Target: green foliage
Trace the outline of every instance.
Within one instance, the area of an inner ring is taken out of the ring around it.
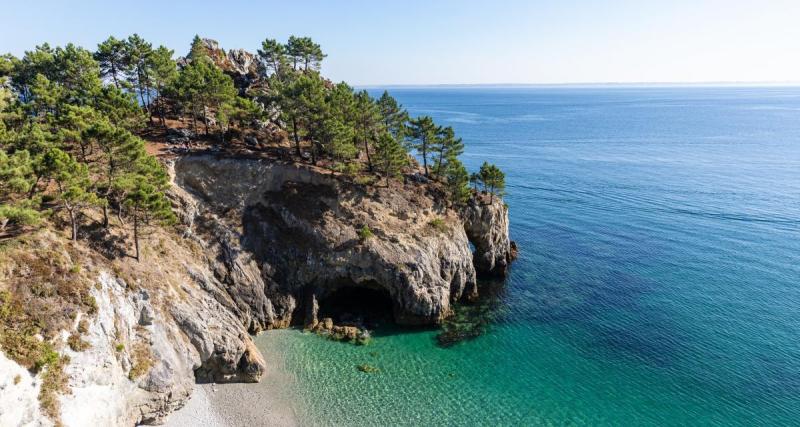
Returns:
[[[290,36],[285,48],[285,51],[289,61],[292,65],[293,69],[297,70],[301,69],[305,71],[314,70],[318,70],[322,61],[326,56],[319,45],[313,42],[311,38],[307,37],[302,37]]]
[[[125,41],[119,40],[112,36],[106,40],[99,44],[97,50],[94,54],[94,58],[99,64],[101,77],[110,78],[116,88],[121,88],[127,83],[123,80],[128,72],[129,73],[130,64],[127,58],[127,46]]]
[[[436,143],[438,130],[431,117],[427,116],[423,116],[411,120],[409,129],[411,138],[410,141],[410,147],[416,150],[422,158],[424,171],[425,175],[429,177],[428,158],[432,152],[434,143]]]
[[[386,180],[387,186],[389,178],[398,176],[402,171],[402,169],[408,165],[408,155],[401,143],[389,132],[383,132],[379,137],[375,149],[375,155],[378,171],[384,175]]]
[[[491,195],[492,199],[496,196],[502,197],[505,189],[505,174],[496,166],[485,161],[480,168],[479,172],[470,176],[470,181],[476,185],[482,186],[483,191],[487,192]]]
[[[374,233],[372,231],[368,226],[369,225],[364,225],[358,232],[359,239],[362,241],[365,241],[373,237],[374,237]]]
[[[447,227],[444,220],[440,218],[435,218],[429,222],[428,225],[435,230],[439,232],[443,232],[447,231]]]
[[[467,171],[463,164],[456,158],[453,158],[448,161],[444,172],[445,184],[450,201],[455,204],[461,204],[467,201],[470,197],[469,184],[468,186],[469,176]]]
[[[384,91],[382,95],[377,101],[377,106],[385,129],[397,140],[402,140],[406,135],[409,129],[406,124],[409,120],[408,114],[396,100],[396,99],[389,95],[388,91]]]
[[[271,71],[275,74],[279,74],[287,65],[286,50],[285,46],[274,39],[267,39],[262,42],[262,48],[258,50],[258,54],[264,66],[265,71],[269,73]]]
[[[463,153],[464,146],[461,138],[456,138],[452,127],[437,128],[436,138],[431,148],[435,165],[434,174],[439,179],[447,170],[450,163],[457,161],[458,157]]]

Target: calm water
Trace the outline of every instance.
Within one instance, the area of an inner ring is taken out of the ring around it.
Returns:
[[[281,346],[286,353],[286,368],[296,377],[300,415],[307,424],[328,425],[689,425],[788,425],[800,423],[800,147],[800,88],[516,89],[398,89],[391,91],[414,115],[429,114],[439,123],[452,125],[466,143],[465,162],[473,170],[485,159],[500,165],[507,173],[512,238],[518,242],[522,252],[498,298],[497,319],[483,337],[446,349],[436,347],[434,331],[386,334],[365,347],[335,343],[296,331],[269,332],[258,339],[261,346]],[[355,370],[363,362],[382,370],[372,376]]]

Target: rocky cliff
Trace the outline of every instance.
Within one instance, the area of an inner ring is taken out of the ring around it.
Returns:
[[[177,158],[169,165],[174,183],[171,196],[182,223],[178,230],[160,232],[150,238],[143,262],[97,255],[88,245],[72,245],[50,232],[36,234],[30,247],[63,247],[62,270],[78,264],[95,308],[74,310],[69,324],[56,341],[59,352],[71,359],[64,372],[69,390],[58,398],[60,418],[67,425],[124,425],[159,422],[165,415],[184,404],[195,381],[259,381],[268,365],[253,344],[249,333],[296,324],[314,325],[319,315],[345,296],[376,293],[385,297],[390,315],[398,324],[439,324],[450,312],[453,301],[474,298],[479,293],[475,272],[504,275],[511,257],[506,207],[500,201],[477,198],[459,211],[447,205],[439,189],[412,176],[388,186],[362,185],[310,166],[253,158],[194,155]],[[40,415],[41,374],[32,375],[13,360],[0,356],[0,425],[50,425],[51,420]],[[27,266],[8,262],[0,279],[20,275]],[[76,348],[68,341],[78,331],[87,345]]]

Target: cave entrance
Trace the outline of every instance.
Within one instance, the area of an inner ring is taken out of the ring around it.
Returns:
[[[393,304],[391,296],[389,292],[376,284],[367,285],[353,284],[338,287],[319,300],[319,320],[330,316],[336,325],[363,327],[369,329],[374,329],[380,325],[384,325],[388,323],[394,323]]]

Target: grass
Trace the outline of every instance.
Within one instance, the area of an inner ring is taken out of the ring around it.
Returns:
[[[436,217],[428,223],[429,226],[435,230],[441,233],[443,233],[447,231],[447,227],[445,221],[441,218]]]
[[[65,356],[61,356],[53,363],[49,364],[42,377],[42,382],[38,398],[42,412],[52,420],[58,426],[62,425],[60,418],[60,406],[59,395],[68,392],[68,379],[64,371],[64,369],[69,362],[69,357]]]
[[[364,225],[358,232],[359,239],[362,241],[365,241],[375,236],[374,235],[374,234],[368,225]]]
[[[82,339],[79,333],[75,332],[70,335],[67,340],[68,346],[74,351],[78,352],[83,351],[89,348],[90,344]]]
[[[150,349],[150,347],[145,343],[139,342],[134,345],[131,356],[132,361],[132,365],[128,376],[130,380],[135,380],[148,372],[154,363]]]

